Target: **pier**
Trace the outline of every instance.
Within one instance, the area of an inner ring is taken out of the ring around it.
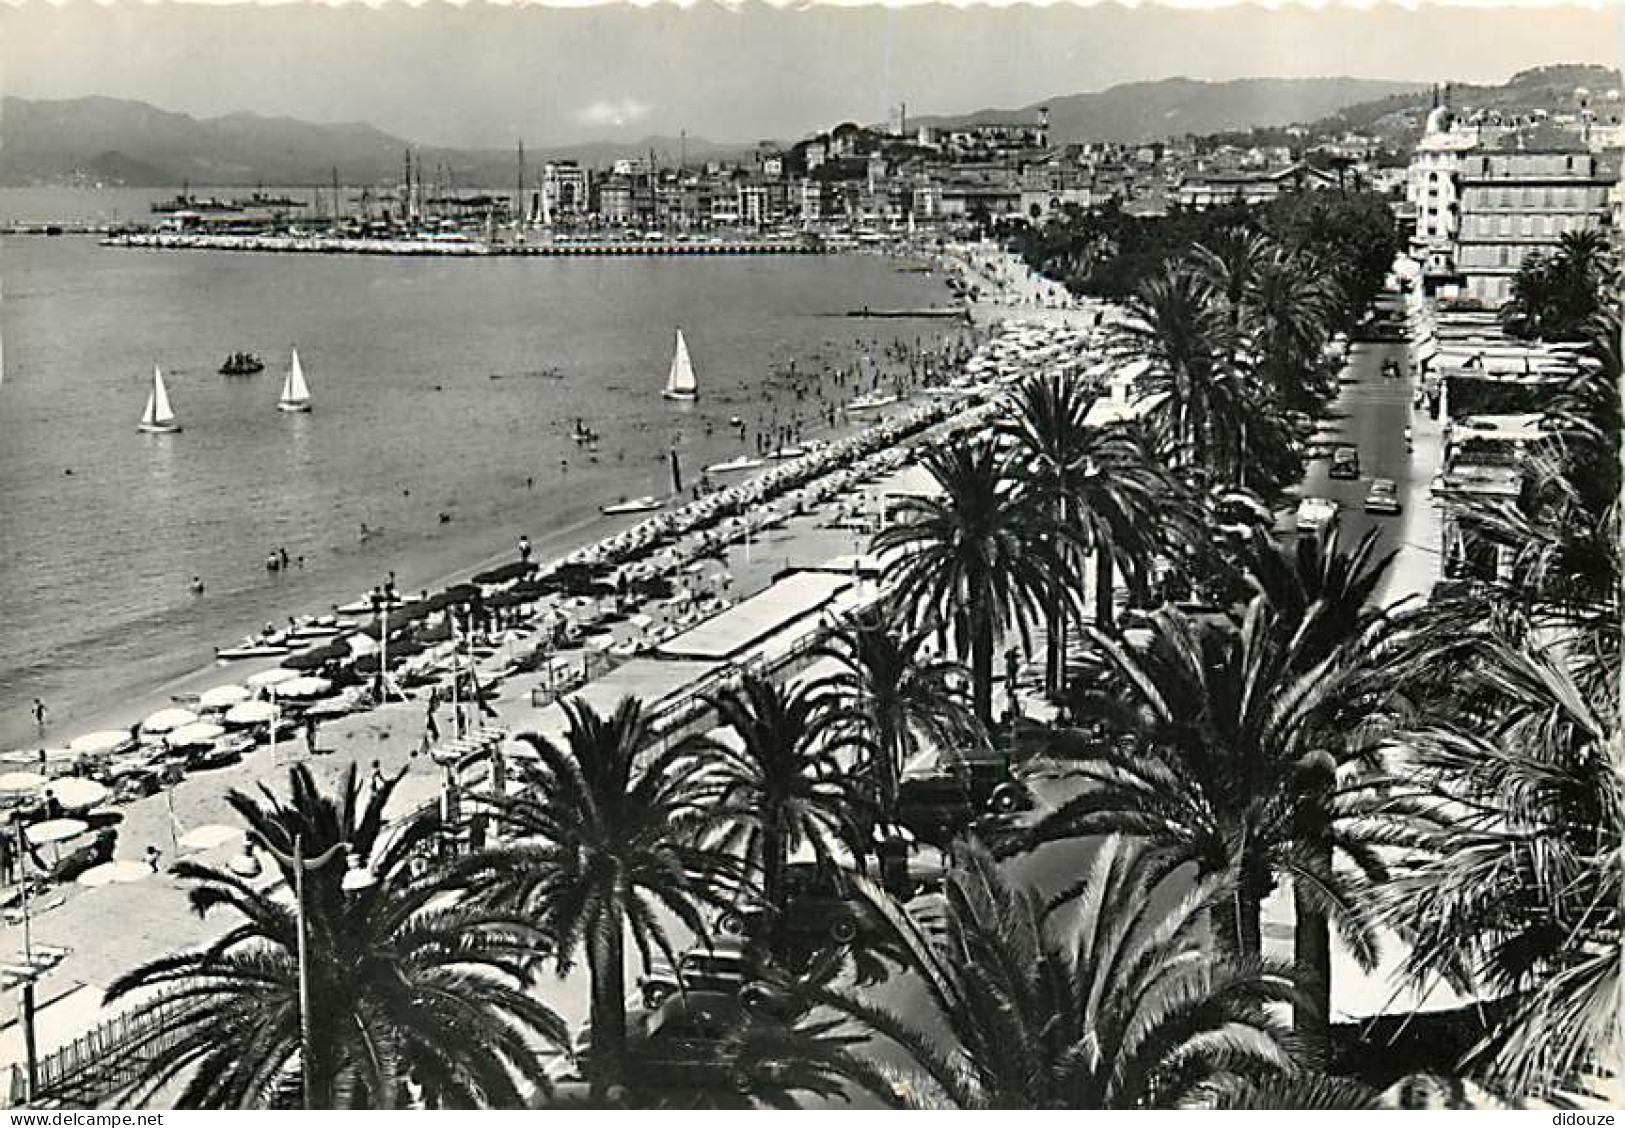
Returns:
[[[482,241],[306,237],[255,235],[213,235],[145,233],[111,236],[102,240],[103,246],[145,249],[237,251],[276,253],[353,254],[467,257],[514,256],[564,257],[802,255],[828,253],[822,244],[779,241],[598,241],[527,243],[487,243]]]

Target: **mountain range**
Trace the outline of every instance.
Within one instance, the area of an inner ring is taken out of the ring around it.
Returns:
[[[517,175],[516,151],[423,148],[364,123],[319,124],[242,112],[201,119],[131,100],[96,96],[67,100],[0,99],[0,185],[91,182],[137,187],[268,185],[286,186],[326,184],[335,170],[346,184],[400,180],[406,151],[411,148],[427,182],[465,186],[507,186]],[[717,145],[703,139],[652,137],[626,143],[594,143],[541,149],[527,155],[535,168],[544,160],[575,159],[594,165],[653,151],[676,160],[680,147],[691,160],[725,159],[749,153],[750,145]]]
[[[1211,82],[1180,78],[1124,84],[1100,92],[1065,95],[1015,109],[987,109],[961,115],[911,118],[909,124],[944,128],[1012,121],[1033,122],[1041,106],[1049,109],[1052,143],[1065,144],[1090,141],[1135,142],[1316,121],[1350,105],[1419,91],[1419,84],[1350,78],[1264,78]]]

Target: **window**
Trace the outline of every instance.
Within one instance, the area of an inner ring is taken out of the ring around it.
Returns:
[[[1509,264],[1509,248],[1503,246],[1498,249],[1498,265],[1506,268]]]
[[[1533,222],[1531,216],[1525,215],[1520,218],[1520,234],[1525,237],[1533,235]]]

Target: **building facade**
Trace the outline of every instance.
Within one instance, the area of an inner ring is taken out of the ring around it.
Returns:
[[[1455,264],[1466,298],[1495,307],[1509,299],[1513,277],[1528,257],[1553,251],[1565,233],[1608,227],[1611,219],[1610,196],[1618,177],[1606,170],[1599,155],[1585,149],[1573,150],[1521,150],[1490,152],[1480,150],[1464,155],[1456,186],[1459,203],[1457,218]]]

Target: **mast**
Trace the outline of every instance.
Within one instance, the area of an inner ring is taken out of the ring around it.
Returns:
[[[333,218],[336,225],[341,215],[341,201],[339,180],[336,165],[332,169],[333,207]]]
[[[525,157],[522,137],[517,144],[517,196],[514,217],[517,224],[522,225],[528,220],[528,210],[526,206],[525,187]]]

